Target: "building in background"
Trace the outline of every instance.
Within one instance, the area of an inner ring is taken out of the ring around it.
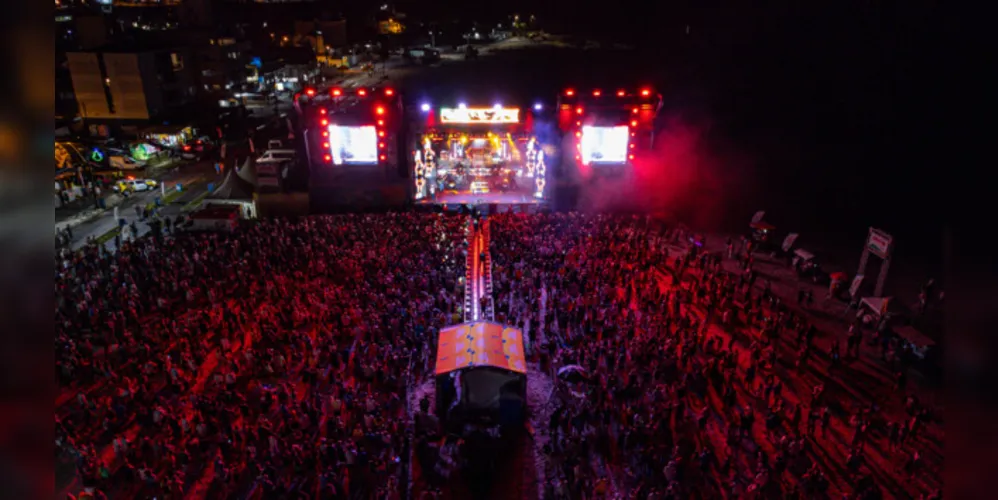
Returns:
[[[246,81],[247,73],[247,66],[250,62],[251,44],[247,41],[241,41],[231,37],[211,38],[207,45],[200,45],[195,51],[198,62],[199,80],[201,87],[205,92],[214,93],[238,88]]]
[[[214,22],[214,13],[212,7],[212,0],[184,0],[180,7],[180,18],[182,23],[186,26],[200,28],[208,28],[213,26]]]
[[[347,43],[347,32],[346,20],[320,20],[304,21],[294,21],[294,38],[296,43],[307,42],[316,55],[316,62],[320,64],[329,64],[328,57],[332,51],[345,47]]]
[[[56,51],[81,50],[89,50],[107,43],[111,33],[108,19],[104,15],[89,9],[76,7],[72,8],[57,9],[55,13],[56,43]]]
[[[195,102],[197,80],[194,73],[194,66],[190,51],[183,48],[174,48],[137,50],[118,47],[99,50],[67,53],[68,67],[81,118],[89,122],[119,122],[125,120],[148,120],[161,118],[185,109]]]

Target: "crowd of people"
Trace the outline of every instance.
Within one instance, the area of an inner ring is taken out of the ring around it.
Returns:
[[[804,311],[806,304],[789,304],[771,291],[768,280],[760,279],[747,244],[738,252],[707,252],[699,244],[687,245],[691,235],[683,230],[669,230],[647,217],[572,214],[524,215],[506,214],[490,217],[497,318],[522,326],[526,324],[542,370],[553,376],[559,367],[581,366],[588,380],[576,391],[562,391],[559,406],[542,426],[546,436],[546,498],[605,498],[612,495],[646,498],[774,497],[810,498],[835,492],[855,498],[879,498],[882,492],[908,489],[923,465],[921,457],[929,446],[921,436],[933,420],[930,408],[904,389],[912,355],[899,343],[884,343],[882,368],[897,376],[869,393],[895,392],[895,397],[854,398],[846,386],[847,360],[860,357],[860,339],[884,333],[864,334],[860,323],[851,326],[849,348],[843,356],[836,336],[820,332]],[[939,496],[926,485],[922,493]]]
[[[401,213],[262,220],[231,233],[174,233],[168,230],[123,243],[115,254],[95,245],[77,253],[61,252],[56,261],[56,371],[62,390],[56,413],[57,444],[63,457],[77,463],[81,484],[94,495],[178,498],[192,493],[213,498],[400,498],[412,424],[406,406],[412,385],[430,378],[438,328],[462,321],[468,227],[479,227],[461,215]],[[496,214],[487,218],[493,294],[486,306],[496,320],[525,330],[529,356],[541,372],[556,380],[561,367],[576,366],[583,380],[555,394],[557,409],[535,431],[543,446],[545,498],[808,498],[837,493],[854,498],[878,498],[884,489],[935,494],[919,476],[933,447],[925,435],[936,420],[933,409],[906,386],[912,354],[880,330],[868,334],[859,322],[850,328],[844,352],[836,335],[821,331],[807,312],[808,303],[779,297],[756,269],[750,248],[712,253],[689,243],[689,234],[644,216],[559,214]],[[871,357],[889,381],[867,376],[860,391],[847,382]],[[451,439],[440,448],[447,464],[462,462]],[[430,406],[423,400],[418,414],[428,418]],[[874,340],[882,350],[865,349]]]
[[[454,322],[463,301],[465,218],[426,214],[328,216],[262,221],[230,234],[196,233],[150,236],[127,242],[115,254],[91,245],[79,253],[61,252],[56,262],[56,371],[62,389],[56,415],[57,443],[64,459],[76,460],[82,487],[92,495],[179,498],[192,492],[215,499],[234,494],[263,498],[398,498],[404,479],[400,465],[406,453],[405,391],[410,378],[419,377],[434,328]]]

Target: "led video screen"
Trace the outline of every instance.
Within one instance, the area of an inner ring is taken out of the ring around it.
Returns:
[[[627,126],[583,126],[581,138],[581,153],[583,162],[587,164],[592,163],[625,163],[627,159],[628,149],[629,130]]]
[[[330,125],[328,129],[330,152],[334,164],[372,164],[377,163],[378,157],[376,128],[372,126],[348,126]]]

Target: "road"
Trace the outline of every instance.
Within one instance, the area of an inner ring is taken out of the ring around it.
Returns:
[[[149,178],[154,178],[165,187],[167,193],[176,189],[178,184],[184,188],[185,192],[171,203],[162,207],[160,211],[160,215],[173,217],[180,213],[184,204],[205,192],[208,183],[218,181],[211,162],[207,160],[170,168],[160,172],[147,173]],[[75,250],[82,248],[91,237],[96,239],[117,227],[113,209],[108,209],[97,218],[72,228],[73,236],[71,248]],[[149,231],[148,225],[140,222],[140,218],[135,211],[135,207],[143,207],[163,196],[161,189],[157,188],[146,192],[134,193],[118,207],[118,215],[128,223],[135,221],[141,235]],[[105,243],[111,251],[115,248],[114,238]]]

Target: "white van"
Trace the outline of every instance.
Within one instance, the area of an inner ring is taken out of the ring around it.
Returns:
[[[146,166],[145,162],[136,160],[128,156],[109,156],[109,165],[113,168],[124,170],[135,170],[144,168]]]
[[[291,149],[268,149],[256,159],[257,162],[261,162],[279,160],[289,160],[294,159],[296,155],[295,150]]]

